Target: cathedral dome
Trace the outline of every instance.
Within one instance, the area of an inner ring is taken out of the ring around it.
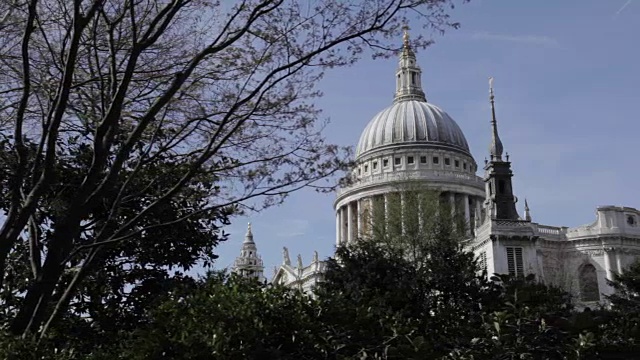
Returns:
[[[461,152],[470,156],[468,144],[464,135],[457,123],[445,112],[438,107],[427,102],[421,81],[421,70],[416,61],[416,57],[410,45],[408,34],[405,30],[399,65],[396,72],[396,91],[393,105],[383,110],[372,119],[363,132],[356,149],[357,158],[377,150],[408,146],[441,148]]]
[[[362,134],[356,149],[357,157],[374,150],[401,145],[430,145],[435,147],[452,148],[468,154],[470,153],[467,141],[462,131],[458,125],[448,114],[438,107],[425,101],[409,99],[405,100],[401,99],[391,106],[381,111],[369,122]]]

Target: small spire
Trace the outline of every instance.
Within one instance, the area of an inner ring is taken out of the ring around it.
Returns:
[[[253,237],[251,224],[249,221],[248,225],[247,230],[245,237],[244,243],[253,243]]]
[[[283,264],[286,265],[290,265],[291,263],[291,262],[288,249],[287,247],[283,247]]]
[[[396,91],[394,99],[394,102],[398,102],[415,100],[417,101],[426,102],[426,98],[421,83],[421,70],[417,64],[415,54],[411,46],[409,32],[409,28],[406,24],[402,27],[403,33],[403,44],[400,56],[399,66],[396,72]]]
[[[531,221],[530,209],[529,208],[528,203],[526,197],[525,199],[525,209],[524,214],[526,222],[527,221]]]
[[[492,114],[491,127],[492,125],[492,141],[490,147],[490,153],[492,161],[502,161],[503,146],[498,134],[496,117],[495,112],[494,96],[493,83],[493,77],[489,77],[490,93],[490,99]]]

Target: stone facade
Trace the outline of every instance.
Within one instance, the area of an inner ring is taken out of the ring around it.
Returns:
[[[489,149],[489,159],[485,160],[484,177],[477,176],[477,165],[470,152],[464,135],[453,119],[438,107],[427,102],[420,80],[421,72],[406,34],[396,76],[396,93],[393,105],[376,115],[365,129],[356,148],[356,164],[352,172],[353,183],[339,190],[334,205],[336,220],[336,245],[349,244],[371,231],[371,219],[380,218],[386,222],[389,198],[397,195],[404,201],[403,193],[398,191],[401,184],[418,183],[424,189],[440,191],[441,200],[448,201],[453,209],[465,218],[469,226],[469,239],[465,241],[466,247],[475,253],[488,274],[505,273],[516,275],[535,274],[537,279],[546,283],[558,285],[569,291],[584,305],[599,303],[613,291],[606,280],[611,279],[614,272],[621,272],[640,256],[640,211],[628,207],[602,206],[597,208],[595,223],[574,228],[548,226],[534,222],[525,199],[524,217],[518,214],[516,208],[517,199],[513,188],[511,167],[508,154],[503,157],[503,144],[499,138],[492,83],[490,93],[492,138]],[[310,265],[304,266],[300,257],[296,266],[292,265],[285,247],[283,264],[276,271],[272,281],[309,292],[322,278],[324,263],[315,256]],[[376,202],[385,206],[372,206]]]
[[[273,284],[280,284],[303,291],[307,293],[312,293],[313,288],[318,282],[322,280],[322,275],[324,272],[326,263],[318,259],[318,253],[314,252],[313,258],[310,264],[304,267],[301,255],[298,255],[296,266],[293,266],[289,257],[288,249],[285,247],[283,250],[283,263],[280,267],[275,269],[272,281]]]

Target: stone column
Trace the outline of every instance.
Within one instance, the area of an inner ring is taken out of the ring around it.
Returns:
[[[450,194],[449,192],[449,198],[451,209],[452,214],[455,215],[456,213],[456,204],[455,193],[451,192]]]
[[[401,225],[401,233],[404,235],[406,232],[406,226],[405,224],[406,220],[405,201],[405,194],[404,192],[400,192],[400,197]]]
[[[373,229],[375,225],[376,214],[375,213],[375,196],[372,196],[367,199],[368,212],[368,216],[364,218],[365,222],[364,227],[366,235],[371,236]]]
[[[384,228],[385,234],[388,233],[389,228],[388,230],[389,223],[388,218],[389,220],[388,203],[388,194],[386,193],[382,196],[384,196]]]
[[[339,246],[340,244],[341,238],[340,240],[341,230],[341,224],[340,209],[339,207],[336,211],[336,245]]]
[[[346,206],[347,214],[347,236],[346,241],[347,243],[351,243],[353,239],[353,218],[352,203],[348,203]]]
[[[618,274],[622,274],[623,269],[622,268],[622,255],[620,250],[618,249],[616,252],[616,266]]]
[[[610,253],[608,249],[604,249],[603,254],[605,272],[605,276],[607,280],[612,280],[612,273],[611,264]]]
[[[463,194],[464,209],[465,221],[468,227],[471,223],[470,213],[469,196],[468,194]]]
[[[482,202],[483,202],[482,198],[477,198],[476,196],[475,201],[475,210],[478,217],[482,222]],[[477,227],[480,224],[476,224]]]
[[[346,243],[348,238],[347,235],[347,207],[346,205],[341,207],[341,244],[342,244]]]
[[[422,205],[422,199],[423,201],[421,194],[418,194],[418,225],[421,232],[422,232],[424,225],[424,221],[423,217],[424,217]]]
[[[361,238],[362,236],[362,212],[361,199],[360,199],[356,201],[357,211],[356,215],[357,217],[357,238]]]

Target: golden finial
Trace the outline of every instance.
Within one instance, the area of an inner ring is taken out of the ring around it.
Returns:
[[[409,47],[410,46],[409,41],[409,35],[408,31],[410,30],[409,26],[406,24],[402,27],[403,33],[403,43],[405,47]]]

